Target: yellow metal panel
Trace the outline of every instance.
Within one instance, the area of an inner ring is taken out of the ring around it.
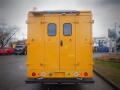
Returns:
[[[91,23],[92,25],[91,12],[89,11],[84,11],[80,12],[80,15],[64,14],[65,15],[55,14],[47,14],[35,16],[33,14],[29,14],[28,23],[28,39],[27,44],[28,48],[27,67],[27,76],[30,78],[44,77],[45,78],[64,78],[83,77],[92,77],[92,73],[93,67],[92,68],[93,63],[92,56],[92,30]],[[72,25],[72,35],[70,36],[64,36],[63,33],[63,24],[65,23],[71,23]],[[51,23],[55,23],[57,27],[56,30],[56,36],[48,36],[48,24]],[[36,74],[37,75],[33,77],[32,74],[34,71]],[[85,71],[86,72],[88,73],[88,76],[84,76]],[[75,73],[78,73],[77,77],[76,75],[75,77]],[[63,44],[61,47],[61,40]],[[44,73],[46,75],[41,75]]]
[[[76,20],[79,20],[79,24],[76,25],[76,56],[77,66],[76,70],[87,72],[90,74],[88,75],[93,75],[89,73],[92,73],[92,63],[93,65],[92,56],[92,46],[91,42],[92,40],[92,36],[90,35],[92,35],[91,31],[92,33],[91,28],[91,23],[89,23],[89,22],[91,18],[90,16],[78,16],[77,15]]]
[[[44,64],[45,62],[46,71],[56,72],[59,71],[59,17],[57,16],[45,16],[45,60]],[[56,24],[56,36],[48,36],[48,24],[49,24],[52,23]]]
[[[44,32],[44,28],[42,24],[41,23],[43,19],[44,18],[38,17],[40,18],[36,17],[32,17],[29,19],[28,30],[28,36],[27,47],[28,51],[27,60],[27,65],[29,66],[28,69],[29,71],[29,68],[33,67],[33,65],[39,65],[39,67],[43,69],[44,68],[43,66],[44,62],[43,64],[44,58],[44,53],[45,55],[44,50],[45,52],[44,48],[45,44],[44,46],[44,38],[45,40]]]
[[[73,71],[74,73],[75,69],[75,55],[76,57],[75,52],[75,22],[74,24],[75,20],[75,16],[69,15],[70,16],[66,15],[64,16],[60,16],[60,43],[62,41],[63,42],[63,46],[60,46],[60,71],[64,72],[69,71]],[[65,23],[69,23],[72,24],[72,35],[68,36],[64,36],[63,33],[63,26]]]

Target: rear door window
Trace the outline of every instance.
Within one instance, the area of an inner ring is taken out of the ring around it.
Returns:
[[[57,24],[52,23],[48,24],[48,36],[56,36],[56,25]]]
[[[72,24],[68,23],[65,23],[63,26],[63,32],[64,36],[71,36],[72,34]]]

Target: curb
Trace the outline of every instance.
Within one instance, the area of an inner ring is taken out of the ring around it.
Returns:
[[[120,86],[119,88],[115,83],[110,80],[109,80],[102,75],[94,69],[93,72],[100,77],[105,81],[110,84],[114,89],[115,87],[115,90],[120,90]]]

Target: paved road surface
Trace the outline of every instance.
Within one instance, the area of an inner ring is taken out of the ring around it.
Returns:
[[[115,90],[112,87],[103,80],[97,76],[95,75],[94,74],[95,84],[83,85],[50,85],[52,86],[48,85],[32,84],[25,84],[24,81],[26,79],[25,74],[25,63],[26,57],[24,56],[17,56],[11,55],[13,56],[0,56],[0,90]]]
[[[109,53],[105,52],[107,53],[94,53],[94,57],[105,56],[111,55],[115,55],[116,53]],[[120,52],[116,52],[118,53],[116,54],[120,54]]]
[[[105,56],[110,55],[110,53],[94,53],[94,57]]]

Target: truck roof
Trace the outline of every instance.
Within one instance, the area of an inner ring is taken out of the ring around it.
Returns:
[[[37,11],[40,13],[51,14],[55,14],[68,13],[80,13],[80,11],[72,10],[53,10],[55,11],[51,10],[49,11]],[[33,12],[34,12],[34,11],[33,10]]]
[[[45,14],[74,14],[87,13],[91,13],[91,11],[84,11],[70,10],[50,10],[48,11],[32,11],[28,12],[31,13],[36,16],[42,15]]]

